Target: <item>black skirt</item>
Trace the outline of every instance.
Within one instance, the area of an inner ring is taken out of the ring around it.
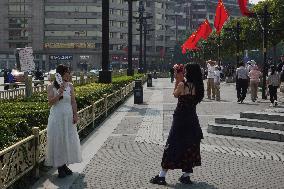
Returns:
[[[180,169],[184,172],[192,173],[193,172],[192,168],[196,166],[201,166],[200,143],[203,135],[196,112],[196,105],[186,98],[189,98],[185,95],[182,100],[179,98],[178,104],[173,116],[173,120],[172,125],[166,145],[164,151],[161,165],[163,169]]]

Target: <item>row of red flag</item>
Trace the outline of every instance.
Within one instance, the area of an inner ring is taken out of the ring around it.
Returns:
[[[196,31],[192,33],[192,34],[185,42],[181,47],[182,47],[182,53],[185,54],[187,49],[188,50],[196,50],[198,49],[197,44],[200,39],[206,40],[212,32],[212,29],[208,20],[206,19],[199,27]],[[229,14],[224,5],[222,0],[218,0],[218,4],[216,10],[215,18],[214,22],[214,26],[216,30],[217,34],[220,34],[224,24],[227,20],[229,18]],[[239,6],[242,14],[246,16],[250,14],[249,10],[247,8],[248,0],[238,0]]]

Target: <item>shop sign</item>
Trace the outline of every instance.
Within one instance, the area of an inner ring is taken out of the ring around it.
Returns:
[[[71,55],[50,55],[49,58],[51,60],[73,60],[73,56]]]

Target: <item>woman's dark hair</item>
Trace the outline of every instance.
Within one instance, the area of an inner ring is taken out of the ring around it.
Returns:
[[[274,65],[273,65],[271,66],[270,67],[271,71],[271,75],[275,75],[274,74],[276,71],[276,69]]]
[[[66,66],[62,64],[59,64],[56,69],[56,73],[58,73],[63,77],[64,74],[68,72],[69,72],[69,68]],[[60,86],[56,80],[55,79],[53,83],[55,88],[58,89],[60,88]]]
[[[186,64],[185,68],[186,72],[185,76],[186,80],[194,85],[195,89],[197,103],[200,103],[204,97],[204,86],[203,82],[201,69],[199,65],[199,64],[194,63],[192,64]]]

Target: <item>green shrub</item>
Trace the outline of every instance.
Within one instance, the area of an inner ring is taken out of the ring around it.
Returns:
[[[0,108],[0,149],[7,147],[15,142],[32,134],[32,127],[38,127],[42,130],[46,127],[48,120],[49,110],[50,108],[48,104],[47,96],[47,92],[42,92],[38,93],[34,93],[31,98],[22,98],[10,100],[5,100],[1,101]],[[94,102],[102,98],[104,94],[109,94],[116,90],[117,90],[133,81],[134,79],[141,78],[142,74],[135,74],[135,77],[125,76],[117,77],[113,78],[112,84],[105,84],[93,83],[85,85],[77,86],[75,88],[76,102],[77,100],[78,110],[80,110],[90,105]]]

